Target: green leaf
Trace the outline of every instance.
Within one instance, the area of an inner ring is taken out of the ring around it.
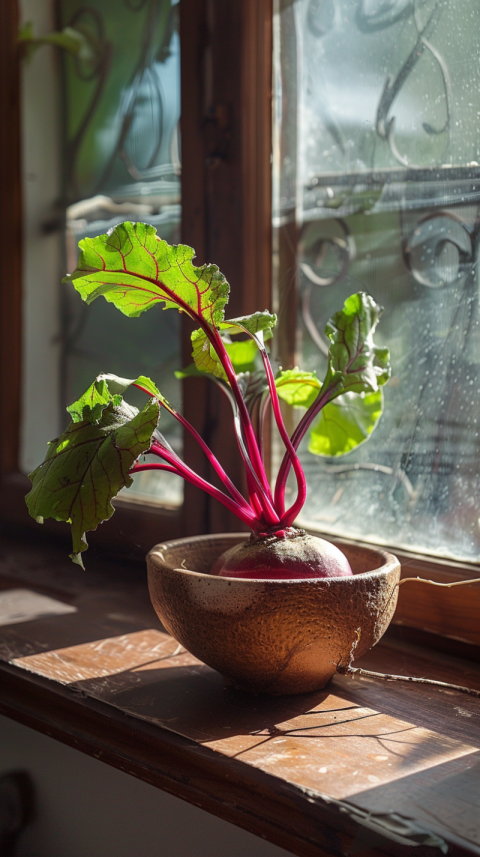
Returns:
[[[118,406],[111,404],[104,410],[97,426],[88,421],[72,422],[60,437],[50,442],[45,461],[29,475],[33,485],[26,499],[29,512],[37,520],[51,517],[71,524],[73,543],[72,559],[82,565],[81,553],[88,548],[85,536],[86,531],[95,530],[101,522],[110,518],[114,511],[111,501],[123,487],[129,487],[133,481],[129,474],[129,470],[139,455],[149,450],[153,433],[157,427],[160,405],[152,398],[141,412],[123,402]]]
[[[98,423],[101,418],[103,412],[110,404],[119,405],[122,400],[122,395],[113,395],[109,388],[106,375],[99,375],[83,395],[66,409],[75,424],[84,421],[92,423]],[[124,389],[130,385],[126,384]]]
[[[270,339],[273,335],[272,331],[278,318],[266,310],[251,315],[224,321],[217,325],[223,336],[231,336],[248,332],[252,334],[263,333],[264,340]],[[210,373],[226,381],[226,374],[215,350],[207,338],[203,330],[199,329],[193,332],[191,336],[193,349],[192,354],[195,364],[200,371]],[[250,351],[232,348],[233,344],[225,343],[228,353],[232,360],[236,372],[251,370],[249,364],[253,364],[257,351],[254,340],[234,344],[244,346],[250,345]],[[249,353],[252,355],[250,361],[244,361],[244,356]],[[237,359],[238,367],[233,361]]]
[[[84,61],[91,61],[95,58],[92,46],[82,32],[76,29],[67,26],[62,31],[54,32],[42,37],[38,40],[45,44],[51,44],[56,46],[75,56],[77,56]]]
[[[382,309],[367,293],[357,293],[347,299],[342,310],[336,313],[326,326],[325,332],[330,339],[329,356],[329,367],[325,384],[338,386],[337,395],[347,392],[374,392],[387,381],[390,376],[389,353],[388,348],[380,348],[373,343],[373,335]]]
[[[211,374],[226,381],[227,377],[220,361],[214,349],[204,333],[200,328],[191,333],[192,351],[192,355],[194,364],[199,371],[203,373]]]
[[[282,371],[275,381],[279,397],[294,407],[302,407],[308,409],[316,399],[321,388],[321,383],[314,372],[302,371],[297,367],[291,370],[286,370]]]
[[[104,410],[111,404],[117,406],[121,405],[123,392],[133,384],[138,384],[152,396],[160,401],[170,409],[168,403],[151,379],[141,376],[136,379],[129,379],[121,378],[113,374],[100,374],[83,395],[76,401],[67,407],[67,411],[70,415],[74,423],[85,421],[98,424]]]
[[[250,315],[229,320],[223,321],[219,326],[221,330],[228,334],[233,335],[248,332],[252,334],[263,332],[263,336],[265,341],[269,339],[273,336],[273,329],[277,322],[277,316],[271,313],[267,310],[262,311],[258,311]]]
[[[58,47],[70,54],[78,57],[84,61],[91,61],[95,59],[95,55],[92,44],[82,32],[74,28],[66,26],[62,31],[55,31],[38,38],[34,37],[33,24],[30,22],[26,22],[19,28],[18,41],[25,57],[28,61],[34,53],[43,45],[53,45]]]
[[[345,393],[326,405],[322,410],[318,420],[311,430],[308,450],[313,454],[325,456],[339,456],[350,452],[367,439],[375,428],[380,418],[383,408],[383,394],[382,390],[367,394]]]
[[[27,21],[20,24],[18,32],[18,43],[26,42],[30,41],[34,39],[34,31],[33,22]]]
[[[197,374],[211,374],[227,382],[227,377],[222,365],[216,353],[201,329],[193,332],[191,337],[193,346],[192,355],[194,359],[194,364],[186,369],[182,378]],[[231,360],[236,373],[253,371],[255,367],[255,358],[259,351],[253,339],[239,342],[224,343],[227,352]]]
[[[141,375],[136,379],[129,382],[131,384],[135,384],[141,387],[154,398],[157,398],[163,405],[168,402],[158,389],[155,384],[152,380],[145,376]],[[124,381],[126,379],[117,379],[120,381]],[[114,378],[117,376],[108,376]]]
[[[204,372],[198,369],[194,362],[185,367],[183,370],[177,370],[173,373],[177,379],[181,380],[192,377],[207,377],[209,373]]]
[[[229,356],[236,373],[254,372],[255,368],[255,363],[258,352],[258,348],[253,340],[246,340],[229,343],[225,343],[225,347]]]
[[[192,264],[194,250],[186,245],[171,246],[158,238],[155,228],[147,224],[126,222],[115,227],[110,233],[94,238],[86,238],[79,243],[81,251],[77,270],[70,276],[64,278],[63,282],[72,282],[82,298],[88,303],[103,295],[107,301],[113,303],[121,312],[130,317],[135,317],[159,303],[163,303],[165,309],[176,308],[188,314],[197,322],[201,318],[209,324],[217,326],[222,322],[229,293],[228,283],[215,265],[196,267]]]

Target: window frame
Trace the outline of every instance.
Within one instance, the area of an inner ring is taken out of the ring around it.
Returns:
[[[272,261],[271,170],[271,74],[273,7],[271,0],[181,0],[182,139],[183,143],[182,240],[195,247],[199,262],[215,260],[232,284],[229,314],[234,316],[271,306]],[[18,469],[19,431],[21,417],[22,349],[22,216],[19,52],[17,42],[19,16],[17,0],[4,0],[0,7],[0,115],[10,117],[0,128],[1,235],[10,252],[0,255],[0,369],[3,395],[0,401],[0,519],[31,528],[38,526],[28,517],[23,498],[30,483]],[[179,511],[121,499],[111,522],[90,537],[92,543],[137,558],[157,541],[202,532],[239,531],[239,522],[231,514],[186,483],[184,501]],[[449,638],[480,646],[480,586],[443,590],[415,585],[402,587],[395,622]],[[222,423],[230,418],[227,405],[207,381],[185,381],[184,412],[224,462],[232,478],[241,486],[245,477],[234,444],[224,443]],[[404,563],[404,576],[426,576],[442,582],[480,577],[479,564],[459,563],[393,550]],[[283,366],[288,366],[293,360],[294,331],[291,324],[296,314],[296,285],[290,282],[279,330]],[[294,223],[280,235],[279,254],[284,254],[290,269],[297,270]],[[203,475],[209,474],[206,460],[188,434],[184,439],[186,461]],[[190,355],[188,322],[183,322],[182,351],[185,362]],[[46,521],[46,532],[64,532],[60,524]],[[142,545],[139,551],[133,541]]]
[[[393,621],[399,625],[427,631],[430,635],[437,635],[459,641],[480,645],[480,634],[477,627],[480,604],[480,585],[447,589],[425,585],[408,584],[400,588],[397,610]],[[281,223],[277,226],[274,238],[280,275],[276,284],[276,304],[283,309],[277,328],[277,346],[279,361],[284,368],[291,368],[296,364],[295,356],[297,340],[297,313],[300,291],[298,248],[300,234],[296,206],[292,203],[290,210],[283,210]],[[399,558],[402,564],[402,577],[417,577],[428,578],[440,583],[447,583],[480,578],[480,563],[459,562],[425,554],[416,553],[390,545],[381,544],[383,548],[389,550]],[[281,81],[285,91],[283,107],[287,114],[289,155],[294,158],[297,144],[297,92],[295,47],[289,57],[292,74]],[[317,175],[319,182],[346,185],[355,178],[354,174]],[[352,538],[340,538],[319,528],[310,531],[338,543],[361,544],[361,540]],[[292,3],[275,0],[276,12],[293,17]],[[418,170],[401,171],[402,181],[409,181]],[[368,184],[370,172],[358,176],[359,183]],[[277,32],[277,50],[282,51],[282,30]],[[453,181],[457,176],[458,170],[448,170],[447,177]],[[275,156],[280,162],[283,154],[279,148]],[[397,173],[393,169],[388,172],[390,178]],[[383,171],[374,170],[376,179]],[[276,138],[275,145],[280,147],[282,142]],[[289,272],[288,276],[282,276],[280,272]]]
[[[182,122],[181,127],[185,165],[183,179],[181,239],[195,248],[198,262],[214,259],[233,285],[229,311],[233,315],[244,315],[257,309],[257,302],[270,306],[271,261],[270,256],[271,208],[270,157],[271,117],[271,0],[234,0],[227,6],[218,0],[182,0],[180,9]],[[19,468],[19,442],[21,418],[22,360],[22,251],[21,88],[20,60],[17,39],[20,18],[18,0],[8,0],[0,6],[1,93],[0,109],[11,118],[0,134],[1,179],[4,190],[1,208],[2,228],[10,254],[0,260],[0,306],[2,310],[0,356],[3,397],[0,407],[0,518],[26,526],[36,526],[26,511],[24,496],[31,484]],[[135,549],[125,532],[135,533],[139,557],[157,541],[203,532],[241,530],[242,524],[229,512],[185,482],[183,505],[174,509],[122,497],[115,500],[116,514],[108,524],[89,536],[90,543],[135,555]],[[244,476],[234,445],[223,444],[222,420],[229,419],[228,406],[207,381],[197,379],[184,381],[184,414],[221,457],[234,480],[242,484]],[[188,432],[184,432],[185,461],[204,477],[211,478],[208,463]],[[182,357],[185,366],[191,360],[189,320],[182,319]],[[44,531],[59,532],[64,527],[51,520],[45,522]],[[211,49],[218,42],[223,50]]]
[[[194,247],[199,261],[215,261],[232,286],[227,315],[237,317],[271,305],[271,69],[273,0],[231,0],[227,5],[220,0],[180,0],[181,71],[182,203],[182,241]],[[230,406],[216,388],[204,378],[184,381],[184,414],[199,430],[236,484],[245,488],[245,474],[234,443],[225,444],[223,425],[231,420]],[[210,498],[205,497],[201,509],[197,490],[186,483],[184,499],[188,534],[203,532],[233,532],[245,529],[236,517]],[[184,438],[185,456],[202,476],[208,476],[209,469],[205,458],[188,434]],[[190,325],[184,319],[182,348],[185,365],[191,360]]]
[[[21,135],[21,87],[20,54],[18,46],[19,6],[17,0],[6,0],[0,7],[0,115],[9,117],[9,123],[0,123],[0,185],[3,191],[0,218],[4,246],[9,248],[9,252],[0,255],[0,374],[3,394],[0,405],[0,518],[8,523],[30,528],[36,524],[29,516],[23,499],[30,486],[29,480],[19,469],[22,375],[22,255],[23,243],[22,220]],[[133,552],[131,544],[124,534],[125,530],[136,533],[136,540],[144,544],[152,544],[160,539],[178,537],[181,533],[181,516],[177,510],[161,509],[147,504],[142,511],[136,503],[121,500],[118,504],[113,526],[99,531],[94,536],[93,543],[117,550]],[[44,526],[47,532],[61,534],[57,522],[47,521]]]

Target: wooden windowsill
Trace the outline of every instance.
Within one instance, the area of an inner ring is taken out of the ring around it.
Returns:
[[[73,567],[59,546],[4,535],[0,555],[0,712],[41,731],[270,840],[297,855],[411,854],[411,845],[417,845],[416,855],[477,854],[480,850],[480,700],[448,690],[336,676],[326,690],[303,696],[276,699],[250,696],[226,687],[221,676],[182,650],[163,630],[150,605],[143,566],[118,564],[90,552],[86,571]],[[480,665],[398,640],[398,630],[357,663],[369,669],[434,678],[480,689]]]

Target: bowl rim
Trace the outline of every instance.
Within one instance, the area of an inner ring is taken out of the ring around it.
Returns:
[[[222,533],[185,537],[166,541],[153,546],[147,554],[147,563],[150,571],[150,562],[159,569],[157,563],[177,574],[199,579],[224,581],[230,584],[260,585],[279,586],[290,585],[321,584],[329,586],[332,581],[342,582],[346,585],[353,585],[354,580],[368,580],[386,576],[400,568],[400,562],[395,555],[376,546],[356,545],[356,548],[364,549],[377,554],[383,560],[383,564],[378,568],[349,576],[323,577],[280,579],[261,579],[241,578],[212,575],[208,573],[195,571],[191,569],[174,566],[158,558],[163,549],[174,548],[186,542],[200,543],[205,542],[211,542],[216,539],[236,539],[240,542],[249,533],[242,532],[240,533]]]

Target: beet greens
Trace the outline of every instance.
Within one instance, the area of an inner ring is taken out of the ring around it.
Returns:
[[[50,443],[45,461],[31,474],[32,488],[26,499],[30,514],[41,522],[48,516],[72,524],[73,560],[82,564],[81,554],[87,547],[85,533],[113,515],[112,499],[122,488],[131,486],[133,474],[147,469],[173,472],[217,499],[255,533],[280,533],[291,526],[306,501],[306,481],[297,452],[300,442],[314,422],[309,449],[316,454],[338,455],[349,451],[368,438],[382,412],[382,386],[389,377],[389,349],[376,347],[372,338],[381,310],[369,294],[353,294],[327,324],[326,333],[330,342],[327,372],[323,383],[312,373],[295,369],[274,373],[265,344],[271,338],[277,317],[266,311],[231,320],[223,318],[229,294],[228,283],[215,265],[193,266],[194,251],[185,245],[171,246],[159,239],[152,225],[124,222],[106,235],[81,241],[78,269],[63,282],[70,282],[88,304],[101,295],[129,317],[135,317],[159,303],[187,314],[199,328],[192,333],[193,364],[178,376],[183,377],[198,373],[211,375],[231,401],[236,441],[245,466],[248,498],[243,497],[193,426],[171,406],[152,381],[144,376],[129,380],[108,374],[99,375],[85,393],[67,409],[72,421],[64,433]],[[157,427],[163,407],[195,438],[223,485],[221,490],[198,475],[175,453]],[[263,458],[263,423],[269,406],[286,449],[273,490],[269,484]],[[290,438],[285,427],[279,398],[306,411]],[[138,388],[150,398],[140,413],[122,398],[129,385]],[[286,482],[292,468],[298,490],[293,504],[285,505]],[[149,452],[160,460],[155,463],[139,463],[139,457]],[[263,370],[255,368],[255,354],[260,354]],[[247,341],[231,341],[238,333],[248,336]]]

